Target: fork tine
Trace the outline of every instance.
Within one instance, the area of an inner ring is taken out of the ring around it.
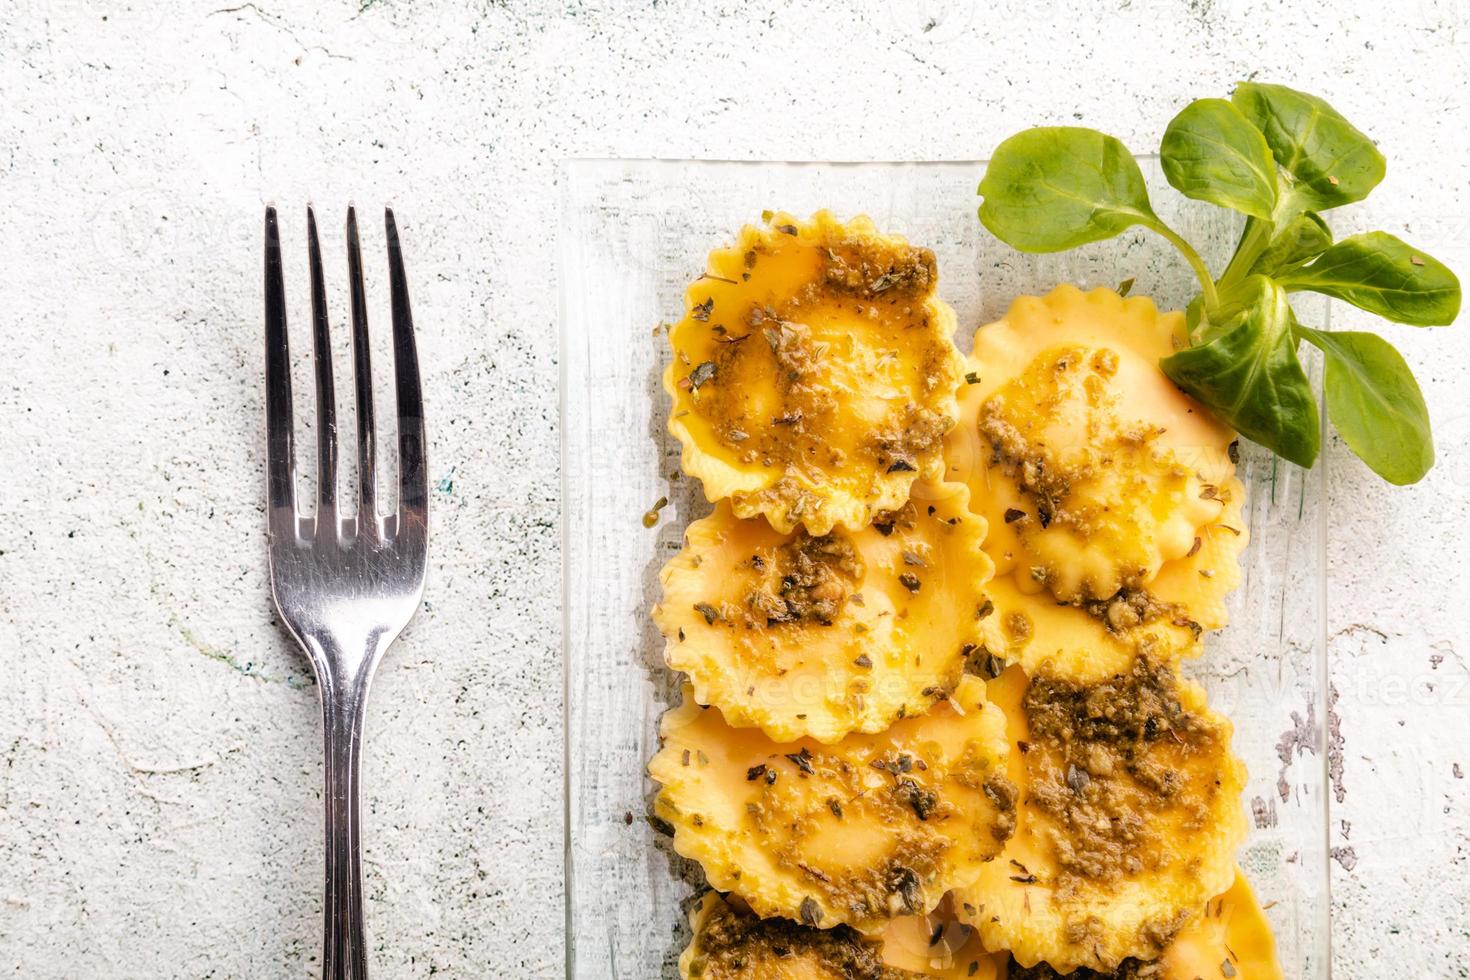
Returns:
[[[354,376],[358,447],[359,499],[358,533],[375,538],[380,534],[376,506],[375,426],[367,313],[358,227],[354,208],[349,206],[347,218],[347,237],[354,363]]]
[[[384,211],[388,247],[394,344],[395,384],[398,418],[400,477],[400,518],[398,532],[402,533],[407,525],[425,526],[427,514],[427,475],[425,453],[426,441],[420,375],[406,278],[395,220],[391,208]]]
[[[317,541],[335,541],[338,533],[337,508],[337,432],[330,334],[323,271],[314,212],[308,206],[308,236],[313,322],[313,355],[316,385],[316,406],[318,437],[318,488],[315,524]]]
[[[294,539],[297,532],[297,513],[292,396],[287,320],[280,239],[275,207],[267,207],[265,215],[264,286],[265,293],[268,526],[270,536]]]

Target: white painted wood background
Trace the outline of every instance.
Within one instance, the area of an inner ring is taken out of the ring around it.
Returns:
[[[426,609],[378,675],[365,776],[367,903],[380,976],[553,977],[562,973],[562,826],[555,241],[561,157],[610,155],[846,159],[975,158],[1021,126],[1049,121],[1099,126],[1146,150],[1181,104],[1252,75],[1324,94],[1378,140],[1390,162],[1386,184],[1339,220],[1340,231],[1384,227],[1470,273],[1470,7],[1447,0],[1298,4],[1275,0],[1049,0],[729,3],[342,0],[233,2],[13,0],[0,6],[0,560],[0,975],[34,978],[265,978],[310,975],[318,950],[318,722],[308,666],[273,626],[264,580],[261,502],[260,211],[267,199],[285,206],[288,241],[300,241],[307,199],[335,229],[347,200],[400,209],[434,426],[436,553]],[[1441,466],[1415,489],[1383,488],[1336,442],[1325,453],[1332,508],[1330,612],[1340,754],[1334,875],[1338,977],[1464,977],[1470,957],[1470,817],[1463,767],[1470,766],[1469,590],[1461,576],[1470,478],[1466,331],[1385,327],[1414,363],[1435,415]],[[382,310],[381,254],[371,253],[370,297]],[[324,241],[329,275],[341,284],[342,244]],[[290,283],[295,311],[305,310],[301,265]],[[1335,326],[1372,323],[1339,308]]]

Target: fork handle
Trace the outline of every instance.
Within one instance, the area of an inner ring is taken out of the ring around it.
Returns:
[[[351,677],[323,684],[321,693],[324,728],[325,818],[325,863],[323,980],[366,980],[368,975],[362,905],[359,798],[361,744],[364,730],[367,677]]]

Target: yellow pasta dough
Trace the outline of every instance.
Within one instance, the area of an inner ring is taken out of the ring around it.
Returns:
[[[1171,383],[1156,365],[1183,330],[1181,314],[1160,314],[1149,300],[1063,286],[1044,297],[1019,297],[1003,319],[978,330],[970,363],[972,383],[961,390],[961,423],[947,440],[948,476],[970,483],[973,507],[989,519],[986,551],[994,561],[996,581],[990,589],[997,613],[988,624],[989,652],[1030,667],[1049,660],[1052,672],[1084,681],[1109,675],[1143,651],[1160,660],[1192,655],[1201,632],[1225,625],[1224,597],[1239,581],[1238,555],[1248,541],[1241,511],[1245,489],[1233,475],[1233,433]]]
[[[683,445],[683,470],[700,479],[711,502],[727,498],[738,517],[765,516],[776,529],[789,533],[798,525],[819,536],[838,525],[858,530],[879,513],[901,508],[916,477],[939,477],[941,438],[954,425],[963,361],[953,344],[954,312],[934,295],[937,276],[933,253],[877,231],[867,217],[841,223],[824,210],[805,222],[778,213],[763,227],[744,227],[735,246],[711,253],[706,273],[687,289],[685,316],[668,332],[674,357],[663,378],[673,400],[668,429]]]
[[[1237,868],[1233,884],[1225,893],[1210,900],[1202,911],[1182,927],[1156,961],[1125,960],[1117,969],[1105,972],[1083,968],[1065,975],[1070,980],[1283,980],[1269,923],[1245,876]],[[1001,976],[1006,980],[1059,980],[1063,975],[1044,963],[1029,968],[1011,964]]]
[[[867,937],[844,925],[823,931],[785,919],[759,919],[740,903],[711,892],[698,899],[689,912],[694,935],[678,964],[684,980],[918,980],[998,980],[1006,958],[983,950],[973,929],[940,916],[911,916],[893,920],[878,937]]]
[[[678,962],[684,980],[917,980],[1059,980],[1063,975],[1044,962],[1028,968],[1011,962],[1009,954],[987,952],[976,929],[954,919],[948,899],[934,914],[896,918],[878,936],[869,937],[843,926],[824,931],[779,918],[759,919],[740,901],[709,892],[695,901],[689,913],[694,937]],[[1232,885],[1182,927],[1155,961],[1126,960],[1108,972],[1082,968],[1065,975],[1072,980],[1279,980],[1283,978],[1269,924],[1245,875],[1237,868]]]
[[[1182,314],[1161,314],[1149,300],[1063,286],[1042,297],[1018,297],[1003,319],[979,329],[968,363],[953,349],[954,313],[937,298],[934,256],[857,218],[844,224],[823,211],[804,222],[778,213],[711,256],[669,335],[674,357],[664,379],[685,472],[700,479],[715,511],[687,528],[683,550],[661,570],[662,599],[654,611],[669,667],[689,675],[683,704],[665,715],[649,773],[659,786],[654,813],[672,828],[676,852],[699,863],[713,889],[691,907],[694,937],[679,962],[682,977],[704,980],[1053,980],[1282,980],[1266,918],[1233,858],[1245,833],[1243,764],[1231,753],[1232,727],[1176,669],[1220,626],[1248,536],[1233,432],[1170,382],[1157,365],[1185,338]]]
[[[1283,980],[1270,927],[1261,906],[1244,874],[1237,868],[1233,883],[1226,892],[1207,903],[1206,908],[1179,932],[1159,959],[1162,980]]]
[[[679,960],[680,976],[686,980],[901,980],[907,975],[889,970],[882,962],[879,942],[843,925],[826,930],[809,927],[785,918],[761,918],[711,892],[701,897],[689,912],[694,936]]]
[[[1081,683],[1099,680],[1129,667],[1141,654],[1163,662],[1199,654],[1201,634],[1227,625],[1225,599],[1241,580],[1239,556],[1249,537],[1242,511],[1244,486],[1233,476],[1222,484],[1217,493],[1223,505],[1218,520],[1199,529],[1186,555],[1167,561],[1144,587],[1123,589],[1107,600],[1062,604],[1042,585],[1015,575],[997,577],[985,586],[994,611],[981,622],[983,649],[1004,661]],[[987,539],[987,555],[994,543]]]
[[[722,501],[709,516],[688,526],[683,550],[662,570],[663,597],[653,616],[665,639],[667,665],[690,676],[697,702],[717,705],[731,726],[760,728],[771,738],[783,741],[808,736],[831,743],[851,732],[878,732],[904,716],[921,714],[956,687],[967,657],[979,645],[990,562],[981,549],[986,522],[968,508],[968,490],[961,484],[919,484],[911,502],[857,532],[838,528],[817,537],[800,528],[786,535],[776,531],[763,518],[738,519]]]
[[[865,932],[879,932],[892,918],[930,912],[949,889],[972,882],[1012,832],[1016,792],[1005,774],[1005,718],[986,701],[984,681],[966,676],[949,699],[938,703],[924,716],[899,721],[880,735],[851,735],[829,746],[808,738],[779,744],[754,729],[730,728],[718,709],[700,707],[686,688],[684,705],[667,713],[661,725],[662,747],[649,765],[650,776],[661,785],[654,812],[674,829],[674,850],[700,863],[712,887],[739,895],[760,916],[781,916],[822,928],[845,923]]]
[[[969,366],[975,382],[961,390],[961,425],[950,441],[951,475],[970,481],[975,502],[992,521],[1004,562],[996,560],[1002,574],[1014,570],[1045,583],[1060,601],[1108,599],[1124,587],[1148,581],[1164,562],[1186,555],[1198,529],[1217,520],[1224,506],[1212,491],[1230,476],[1233,432],[1173,385],[1157,366],[1182,334],[1182,314],[1160,314],[1147,298],[1124,299],[1111,290],[1060,286],[1045,297],[1019,297],[1003,319],[978,329]]]
[[[926,916],[912,916],[894,920],[883,932],[881,952],[885,964],[901,971],[902,976],[923,977],[932,980],[1003,980],[1009,956],[991,952],[984,947],[978,930],[953,916],[951,899],[947,898],[936,911]]]
[[[977,926],[988,948],[1008,949],[1023,968],[1045,962],[1063,974],[1079,967],[1110,972],[1126,959],[1155,960],[1184,925],[1232,882],[1234,851],[1246,832],[1240,794],[1245,782],[1245,768],[1230,751],[1231,725],[1206,706],[1202,688],[1176,677],[1172,668],[1140,658],[1129,671],[1089,686],[1025,673],[1013,666],[990,684],[990,698],[1006,712],[1012,749],[1007,772],[1020,789],[1016,831],[999,858],[982,868],[976,883],[956,891],[960,918]]]

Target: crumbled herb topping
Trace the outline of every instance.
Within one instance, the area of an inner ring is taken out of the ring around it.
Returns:
[[[984,645],[966,644],[962,649],[965,671],[987,681],[998,678],[1007,665],[1007,660],[992,653]]]
[[[1027,751],[1030,803],[1054,823],[1059,895],[1087,883],[1111,883],[1171,860],[1166,846],[1148,824],[1151,813],[1182,812],[1187,825],[1205,826],[1212,787],[1193,785],[1186,773],[1175,767],[1192,754],[1218,751],[1220,732],[1181,706],[1174,669],[1141,654],[1131,669],[1090,686],[1039,676],[1031,681],[1022,701],[1031,732],[1028,750],[1039,746],[1050,751]]]
[[[751,564],[761,574],[745,598],[747,625],[765,627],[788,623],[811,623],[829,627],[837,618],[865,573],[865,565],[849,539],[841,532],[814,537],[799,529],[795,536],[778,547],[773,554]]]
[[[962,812],[948,794],[953,789],[981,790],[995,812],[984,819],[999,846],[1015,829],[1016,788],[978,757],[958,760],[943,770],[911,751],[896,750],[871,758],[863,768],[846,758],[827,754],[818,746],[760,762],[749,769],[746,776],[754,787],[745,807],[755,833],[770,840],[772,856],[780,866],[799,874],[812,898],[824,909],[842,909],[848,921],[877,923],[898,915],[913,914],[926,908],[926,888],[942,873]],[[830,832],[832,823],[812,820],[814,813],[794,814],[780,784],[769,788],[770,775],[790,762],[785,779],[812,780],[809,791],[823,811],[839,821],[851,817],[886,828],[885,851],[853,865],[812,867],[809,860],[810,835]],[[875,787],[870,769],[884,774],[883,785]]]
[[[815,771],[811,760],[812,756],[808,748],[803,747],[799,752],[787,754],[784,757],[794,765],[803,775],[812,775]]]
[[[909,405],[896,423],[876,431],[868,439],[869,450],[888,473],[917,471],[916,461],[920,458],[938,451],[944,436],[955,425],[955,420],[922,406]]]
[[[1098,600],[1085,600],[1079,603],[1080,607],[1090,615],[1102,622],[1110,632],[1117,634],[1164,617],[1177,617],[1176,608],[1170,604],[1161,602],[1145,589],[1134,587],[1125,587],[1109,598]]]
[[[689,376],[690,391],[698,391],[700,387],[715,377],[718,371],[716,363],[712,361],[704,361],[693,370]]]
[[[707,914],[695,939],[689,970],[690,976],[699,980],[748,980],[752,977],[764,976],[796,962],[809,963],[824,975],[838,976],[853,980],[907,980],[912,974],[883,965],[879,943],[842,924],[832,929],[813,928],[823,920],[821,906],[808,896],[799,909],[800,922],[776,918],[761,919],[747,911],[739,911],[722,901]]]
[[[1002,413],[1003,403],[993,398],[983,407],[978,423],[979,432],[992,444],[992,462],[1005,464],[1007,472],[1015,475],[1020,489],[1035,502],[1038,522],[1044,530],[1059,510],[1071,489],[1074,474],[1055,468],[1045,453],[1032,447],[1030,442]],[[1008,524],[1023,519],[1028,515],[1013,509],[1006,512],[1005,519]]]
[[[744,252],[745,280],[766,256],[786,250],[814,250],[820,260],[816,276],[794,290],[774,296],[760,289],[747,299],[721,293],[721,324],[712,325],[715,343],[706,348],[709,358],[680,382],[681,389],[698,395],[698,412],[742,463],[781,468],[784,476],[814,468],[839,469],[853,452],[867,455],[880,473],[916,472],[926,467],[954,420],[925,406],[930,396],[941,396],[954,381],[953,345],[932,328],[930,298],[936,278],[933,253],[891,240],[835,232],[812,241],[760,243]],[[887,351],[891,336],[911,400],[898,403],[884,420],[860,439],[833,438],[843,392],[831,383],[829,343],[813,332],[813,313],[826,309],[852,318],[868,346]],[[789,482],[752,493],[753,502],[792,506],[803,491]],[[775,384],[777,398],[772,415],[753,416],[748,383]],[[701,323],[711,320],[714,310],[712,297],[692,306],[689,317]],[[758,333],[764,344],[741,342]],[[795,226],[781,225],[779,231],[796,234]]]

